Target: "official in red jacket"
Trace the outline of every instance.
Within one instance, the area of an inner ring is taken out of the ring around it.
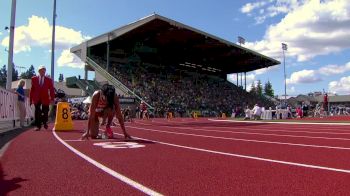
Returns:
[[[30,104],[34,104],[35,106],[35,124],[37,128],[34,130],[38,131],[41,129],[41,125],[43,124],[45,129],[49,128],[47,124],[48,120],[49,105],[53,103],[54,101],[54,96],[55,98],[53,83],[51,78],[45,76],[46,70],[45,66],[40,66],[38,69],[39,75],[37,76],[32,77],[31,82],[32,82],[32,86],[30,92]]]

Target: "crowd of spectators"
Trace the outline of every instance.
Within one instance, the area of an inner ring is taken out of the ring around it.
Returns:
[[[304,102],[301,103],[294,107],[288,106],[287,105],[286,110],[288,114],[287,118],[295,118],[316,117],[337,116],[346,115],[350,115],[350,108],[349,106],[339,105],[335,105],[329,106],[328,104],[326,105],[322,102],[314,104],[308,104]],[[326,109],[324,108],[327,107]]]
[[[333,105],[330,109],[330,114],[331,116],[342,115],[350,115],[350,108],[349,106],[341,105]]]
[[[88,118],[88,112],[89,106],[88,104],[80,103],[72,103],[71,106],[71,111],[72,119],[75,120],[87,120]]]
[[[225,79],[210,75],[187,72],[177,70],[173,67],[161,68],[149,68],[145,69],[141,64],[129,64],[125,65],[119,64],[112,64],[110,73],[126,86],[145,100],[149,104],[155,108],[154,113],[155,117],[164,117],[166,112],[172,112],[177,116],[189,116],[192,111],[197,111],[203,116],[217,116],[223,113],[230,114],[233,108],[237,116],[244,115],[243,109],[248,105],[253,106],[257,103],[270,107],[272,103],[262,97],[251,94],[229,82]],[[105,64],[102,58],[95,57],[94,59],[99,64]]]

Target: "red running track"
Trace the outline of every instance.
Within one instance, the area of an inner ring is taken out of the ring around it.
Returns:
[[[0,160],[0,195],[142,195],[146,194],[155,195],[159,194],[168,195],[346,195],[350,190],[348,185],[350,174],[350,125],[333,125],[277,124],[210,121],[206,119],[177,119],[170,121],[156,119],[152,121],[138,121],[127,124],[127,129],[136,140],[123,141],[119,127],[114,128],[116,139],[79,141],[82,132],[86,127],[86,121],[74,121],[76,131],[66,132],[36,131],[28,130],[13,140]]]

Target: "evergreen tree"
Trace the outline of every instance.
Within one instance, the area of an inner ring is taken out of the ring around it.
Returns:
[[[264,94],[271,97],[274,97],[274,90],[272,89],[272,85],[270,81],[269,80],[266,84],[265,82],[264,90]]]
[[[254,80],[252,84],[251,83],[251,88],[250,93],[255,94],[256,94],[257,90],[255,86]]]
[[[0,69],[0,86],[4,87],[4,88],[6,87],[7,75],[6,65],[2,65],[4,66]]]
[[[262,96],[262,92],[263,88],[262,90],[262,85],[260,80],[259,79],[257,85],[256,90],[256,94],[259,94],[257,95]]]
[[[18,79],[18,69],[17,71],[14,67],[16,66],[14,65],[12,69],[12,81],[17,81]]]
[[[33,65],[31,65],[27,71],[21,74],[21,78],[24,79],[30,79],[34,76],[36,75],[35,72],[35,70]]]
[[[4,88],[6,87],[7,79],[7,72],[6,65],[2,65],[4,66],[0,69],[0,86],[4,87]],[[17,81],[19,79],[18,76],[18,70],[15,69],[13,65],[12,72],[12,81]]]
[[[64,77],[63,74],[59,74],[59,79],[58,80],[59,82],[63,82],[64,81]]]

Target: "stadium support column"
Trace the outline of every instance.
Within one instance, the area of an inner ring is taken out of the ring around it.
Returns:
[[[241,46],[245,44],[245,39],[243,37],[239,36],[236,38],[238,38],[238,42],[240,46]],[[243,88],[242,78],[243,76],[241,71],[241,75],[240,73],[241,77],[241,87]],[[237,77],[238,79],[238,75],[237,73]],[[238,80],[237,78],[237,82],[238,84]]]
[[[243,85],[242,78],[243,78],[242,71],[240,75],[241,75],[241,86],[243,89]]]
[[[244,82],[245,86],[244,84],[244,90],[246,90],[246,72],[244,72],[244,78],[245,78]]]
[[[88,70],[87,65],[85,65],[84,70],[84,80],[88,80]]]
[[[12,0],[11,20],[10,23],[10,33],[9,46],[8,57],[7,76],[6,89],[11,89],[12,83],[12,77],[8,77],[11,76],[12,76],[13,62],[13,52],[14,38],[15,24],[16,6],[16,0]]]
[[[109,44],[110,40],[110,33],[108,33],[107,36],[108,37],[107,44],[107,61],[106,64],[107,62],[106,67],[107,72],[109,72],[110,60],[110,42]]]

